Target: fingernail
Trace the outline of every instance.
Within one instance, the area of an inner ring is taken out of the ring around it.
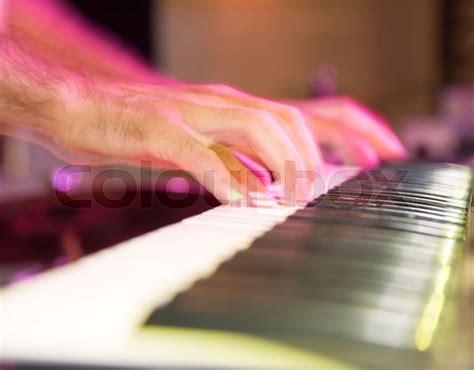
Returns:
[[[376,152],[370,147],[363,147],[362,149],[361,147],[360,157],[360,161],[363,166],[368,168],[372,168],[378,166],[379,164],[379,158]]]

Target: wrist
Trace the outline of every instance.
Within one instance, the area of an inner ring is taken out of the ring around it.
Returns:
[[[95,103],[98,99],[98,89],[93,86],[94,82],[82,76],[71,73],[56,86],[56,102],[52,120],[55,124],[48,128],[50,137],[59,144],[68,147],[72,147],[71,137],[81,137],[80,133],[83,129],[84,123],[90,123],[96,120],[94,110]],[[91,94],[94,90],[95,94]]]

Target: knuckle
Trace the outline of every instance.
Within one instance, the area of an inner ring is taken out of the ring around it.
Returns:
[[[329,108],[329,112],[328,116],[331,120],[340,124],[346,125],[347,121],[347,117],[349,117],[359,105],[352,97],[348,96],[338,96],[336,97],[331,97],[322,99],[323,107],[326,106]]]
[[[150,135],[149,135],[145,144],[146,151],[149,156],[169,162],[174,163],[183,157],[185,158],[191,154],[193,150],[192,147],[192,143],[190,139],[184,138],[180,135],[172,127],[167,129],[162,129],[159,133],[155,131]]]
[[[229,187],[230,185],[230,176],[231,175],[227,176],[219,175],[221,176],[216,176],[215,180],[215,184],[219,187],[223,188],[224,187]]]
[[[302,113],[301,112],[298,108],[291,106],[286,106],[282,107],[282,112],[289,117],[299,119],[303,117]]]
[[[189,158],[190,165],[197,170],[202,171],[212,171],[217,168],[220,162],[218,155],[211,151],[203,147],[198,147],[194,146],[193,148],[189,148],[190,150],[188,154],[184,158]]]
[[[283,114],[290,124],[297,125],[301,125],[305,122],[304,117],[300,110],[295,107],[285,107]]]
[[[218,118],[223,120],[232,122],[239,121],[242,119],[245,114],[243,110],[239,108],[219,108],[217,111]]]
[[[266,131],[271,130],[275,124],[274,118],[272,114],[266,111],[246,108],[237,108],[233,110],[233,114],[235,114],[235,121],[239,123],[238,129],[248,134],[257,131],[258,133],[262,133]]]
[[[180,156],[183,158],[189,158],[193,160],[193,161],[197,161],[201,160],[201,157],[199,152],[196,147],[197,146],[193,139],[189,137],[185,137],[187,138],[182,139],[174,145],[175,153],[172,153],[176,156]]]
[[[253,111],[252,116],[252,120],[254,123],[256,129],[263,133],[267,132],[274,129],[275,127],[275,119],[273,115],[269,112],[261,110],[262,111]]]
[[[266,123],[273,122],[274,120],[274,115],[270,112],[271,111],[258,109],[259,110],[253,110],[252,112],[255,117],[256,120],[262,122]]]
[[[209,90],[224,93],[235,93],[236,91],[234,88],[228,85],[224,84],[216,83],[218,84],[210,84],[205,86],[209,89]]]
[[[337,98],[337,102],[341,109],[350,109],[357,108],[359,105],[359,103],[353,98],[349,96],[342,96]]]

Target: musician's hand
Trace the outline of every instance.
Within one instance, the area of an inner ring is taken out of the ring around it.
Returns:
[[[406,154],[405,150],[396,136],[391,130],[386,122],[368,109],[350,98],[344,97],[330,97],[289,102],[301,111],[312,128],[320,143],[329,145],[348,163],[364,166],[376,166],[380,160],[395,160],[405,158]]]
[[[285,106],[289,105],[297,108],[312,131],[314,140],[318,143],[331,146],[346,163],[369,167],[377,165],[380,160],[390,160],[405,159],[406,151],[387,123],[366,107],[348,97],[331,97],[327,98],[300,100],[290,100],[284,102]],[[227,86],[217,85],[198,86],[189,84],[185,89],[205,95],[217,104],[223,103],[228,104],[244,104],[267,111],[273,111],[282,105],[249,95]],[[300,134],[307,131],[299,129]]]
[[[232,179],[222,159],[226,156],[224,148],[238,149],[261,162],[279,178],[286,187],[285,195],[291,199],[293,193],[298,201],[304,199],[313,191],[306,180],[296,179],[294,171],[288,171],[288,162],[294,165],[295,170],[308,171],[313,178],[321,163],[319,152],[301,113],[293,107],[271,102],[235,91],[236,95],[217,96],[216,91],[233,92],[235,90],[222,86],[195,86],[179,85],[171,87],[162,87],[133,84],[102,83],[83,90],[68,90],[63,121],[54,132],[54,139],[61,145],[77,153],[92,155],[100,162],[115,159],[130,162],[150,160],[158,167],[179,167],[191,173],[221,200],[228,200]],[[224,144],[216,147],[215,143]]]

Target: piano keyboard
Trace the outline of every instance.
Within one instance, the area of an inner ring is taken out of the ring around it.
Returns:
[[[450,286],[465,242],[471,194],[471,172],[467,168],[445,164],[386,164],[380,168],[359,173],[343,171],[330,178],[333,188],[302,208],[272,207],[246,208],[219,207],[176,224],[139,237],[28,281],[1,290],[2,328],[1,359],[30,362],[118,365],[122,366],[244,368],[271,367],[337,369],[378,368],[382,366],[429,368],[451,291]]]

